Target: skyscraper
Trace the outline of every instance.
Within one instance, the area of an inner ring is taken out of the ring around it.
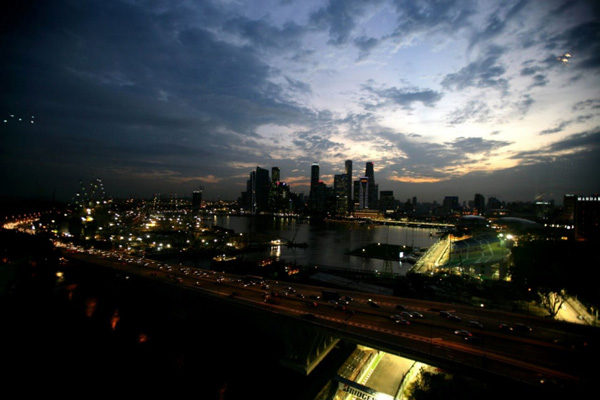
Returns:
[[[374,168],[372,162],[367,162],[366,165],[365,177],[368,179],[368,202],[369,206],[366,208],[377,209],[378,193],[378,186],[375,182],[374,175]]]
[[[352,160],[346,160],[345,163],[345,173],[347,176],[347,206],[348,206],[347,210],[348,212],[352,212],[353,208],[352,185]]]
[[[600,240],[600,196],[577,196],[575,207],[574,223],[575,225],[575,238],[580,241],[591,240],[597,241]]]
[[[255,181],[254,190],[255,188],[255,204],[256,208],[255,212],[267,211],[268,207],[268,198],[270,186],[269,173],[267,169],[264,169],[257,166],[256,170]]]
[[[380,191],[379,202],[379,208],[384,214],[393,212],[395,209],[395,201],[393,193],[393,191]]]
[[[193,211],[197,211],[201,208],[202,198],[202,193],[203,189],[202,187],[197,190],[194,190],[192,194],[192,207]]]
[[[358,182],[359,183],[358,188],[358,201],[359,209],[369,209],[370,206],[369,201],[369,190],[370,192],[369,183],[369,177],[361,177]]]
[[[277,167],[272,167],[271,172],[271,180],[273,184],[275,184],[280,181],[280,169]]]
[[[348,206],[350,199],[348,195],[350,184],[348,174],[340,174],[334,176],[334,186],[335,206],[335,210],[337,214],[344,215],[348,212],[349,207]]]
[[[484,214],[485,210],[485,200],[484,196],[478,193],[474,195],[474,202],[473,202],[476,212],[481,215]]]
[[[311,190],[319,181],[319,164],[315,162],[315,163],[312,164],[311,169]]]
[[[458,210],[459,208],[459,200],[457,196],[446,196],[443,201],[443,208],[446,213],[451,213]]]

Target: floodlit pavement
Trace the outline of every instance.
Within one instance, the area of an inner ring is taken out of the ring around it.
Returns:
[[[401,386],[403,377],[409,370],[414,363],[414,360],[409,359],[388,353],[384,353],[378,364],[375,368],[365,385],[379,392],[385,393],[390,395],[395,396]]]

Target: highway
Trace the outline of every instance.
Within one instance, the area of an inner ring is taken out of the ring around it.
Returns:
[[[461,305],[340,290],[335,292],[353,298],[348,304],[316,298],[329,289],[317,286],[248,278],[243,276],[180,266],[172,266],[115,252],[62,248],[66,258],[109,267],[135,277],[140,276],[178,285],[245,306],[268,312],[286,315],[331,331],[333,335],[434,364],[435,359],[452,366],[484,370],[493,374],[536,385],[556,384],[563,387],[585,384],[598,348],[596,328],[579,326],[523,315]],[[405,315],[409,325],[398,324],[389,316],[402,313],[401,308],[419,312],[423,317]],[[465,330],[476,340],[468,341],[462,336],[455,334],[455,330]],[[519,333],[518,324],[528,325],[533,331]],[[441,315],[440,311],[446,311],[455,316],[453,320]],[[468,322],[477,321],[480,326]],[[507,324],[503,330],[499,324]]]

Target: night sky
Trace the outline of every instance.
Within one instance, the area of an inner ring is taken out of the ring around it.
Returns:
[[[506,200],[561,199],[565,192],[586,193],[600,192],[600,3],[596,1],[365,1],[361,0],[243,1],[89,1],[11,1],[1,6],[0,57],[0,195],[70,198],[83,180],[101,176],[110,195],[173,193],[189,196],[198,185],[205,186],[205,199],[236,199],[244,188],[251,168],[277,166],[294,191],[308,193],[311,163],[319,161],[323,180],[331,185],[334,174],[343,173],[343,160],[354,160],[354,179],[364,172],[365,161],[373,161],[380,190],[394,190],[397,199],[441,200],[446,195],[458,195],[461,201],[471,199],[476,192]]]

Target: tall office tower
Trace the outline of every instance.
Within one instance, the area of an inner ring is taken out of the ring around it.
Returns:
[[[488,211],[489,210],[499,209],[502,208],[502,204],[498,199],[494,197],[490,197],[488,200],[487,207]]]
[[[348,206],[350,199],[348,196],[348,189],[350,186],[350,182],[347,174],[340,174],[334,176],[334,182],[335,210],[337,214],[341,215],[345,215],[348,211],[349,207]]]
[[[369,203],[369,181],[368,177],[361,177],[359,181],[358,190],[359,195],[358,196],[358,201],[359,209],[369,209],[370,204]]]
[[[596,241],[600,240],[600,196],[594,195],[596,196],[578,196],[575,205],[575,213],[574,217],[575,231],[575,239],[582,241],[592,240]]]
[[[280,181],[280,169],[277,167],[272,167],[271,174],[271,182],[275,184]]]
[[[316,197],[319,184],[319,164],[315,162],[311,167],[311,179],[309,197],[309,208],[313,210],[316,208],[317,199]]]
[[[368,200],[369,208],[375,209],[377,208],[378,192],[378,185],[375,184],[373,162],[367,162],[366,167],[365,176],[368,180],[369,185],[368,186]]]
[[[574,219],[575,205],[578,197],[574,194],[565,194],[563,200],[563,219],[568,223],[573,223]]]
[[[203,188],[201,186],[198,190],[194,190],[192,194],[192,207],[193,211],[197,211],[201,208]]]
[[[267,211],[268,207],[268,199],[270,187],[269,173],[267,169],[264,169],[257,166],[256,170],[255,179],[254,192],[255,190],[255,205],[256,207],[255,212]]]
[[[251,171],[249,176],[249,180],[247,182],[247,198],[248,202],[247,204],[248,210],[249,210],[254,214],[256,211],[256,194],[255,189],[256,175],[256,171]]]
[[[478,193],[476,195],[475,193],[473,204],[477,214],[481,215],[484,214],[485,210],[485,200],[484,196]]]
[[[459,208],[459,200],[457,196],[446,196],[443,201],[443,208],[446,213],[451,213],[458,210]]]
[[[352,172],[352,160],[346,160],[345,163],[345,173],[348,177],[347,179],[348,183],[347,194],[347,200],[348,206],[347,210],[348,212],[352,212],[353,208],[352,185],[352,177],[353,179]]]
[[[315,163],[312,164],[311,169],[311,190],[319,181],[319,164],[315,162]]]
[[[396,207],[395,205],[395,201],[393,193],[393,191],[382,191],[380,192],[379,201],[379,209],[385,213],[390,213],[394,212]]]

